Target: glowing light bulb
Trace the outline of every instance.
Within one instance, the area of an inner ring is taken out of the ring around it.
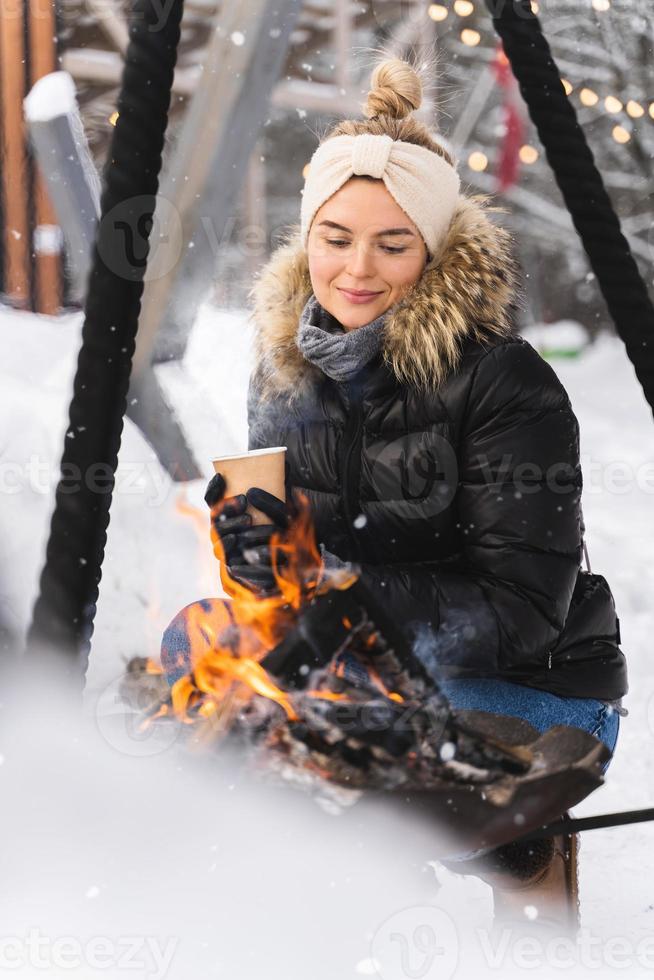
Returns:
[[[440,4],[431,4],[428,8],[428,16],[437,23],[446,19],[449,12],[446,7]]]
[[[566,95],[570,95],[573,91],[573,87],[569,81],[565,79],[561,80],[566,93]]]
[[[535,163],[539,156],[538,150],[534,147],[528,144],[521,146],[519,153],[519,157],[522,162],[529,165]]]
[[[629,115],[633,118],[640,118],[646,113],[642,105],[634,100],[629,100],[626,106],[626,110]]]
[[[115,126],[117,121],[119,117],[119,115],[118,111],[114,111],[109,118],[109,123],[113,126]]]
[[[479,44],[481,40],[481,36],[478,31],[471,29],[465,29],[461,31],[461,41],[468,46],[475,46]]]
[[[584,106],[592,106],[596,105],[599,100],[599,96],[592,90],[588,88],[583,88],[579,94],[580,100]]]
[[[462,17],[470,16],[474,11],[474,4],[468,0],[455,0],[454,6],[454,10],[456,14]]]
[[[484,171],[488,165],[488,158],[482,151],[473,151],[468,158],[468,165],[471,170],[478,172]]]
[[[592,0],[592,5],[593,9],[599,12],[604,12],[610,9],[610,0]]]
[[[617,124],[613,129],[612,134],[613,138],[617,143],[624,144],[628,142],[631,138],[630,133],[623,127]]]
[[[606,96],[604,103],[605,107],[608,112],[614,114],[622,111],[623,107],[623,103],[617,98],[613,96]]]

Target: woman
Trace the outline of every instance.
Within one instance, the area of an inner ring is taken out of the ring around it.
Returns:
[[[459,194],[460,181],[449,153],[411,113],[421,105],[421,79],[409,64],[390,58],[374,70],[363,121],[341,121],[322,142],[311,160],[302,198],[300,227],[265,266],[253,288],[256,352],[249,402],[250,448],[287,445],[289,486],[302,489],[309,499],[317,535],[328,563],[355,562],[365,583],[415,638],[419,653],[433,669],[454,706],[523,717],[542,732],[555,724],[576,725],[614,747],[627,675],[609,588],[594,596],[592,615],[566,623],[580,573],[582,526],[578,424],[565,391],[551,367],[510,327],[517,282],[508,233],[489,221],[487,201]],[[267,540],[285,515],[282,504],[256,489],[247,497],[272,518],[270,527],[250,529],[245,497],[221,501],[224,484],[217,475],[206,491],[232,573],[259,589],[273,585]],[[185,610],[164,636],[164,661],[179,656]],[[529,878],[556,890],[551,859],[544,873]]]

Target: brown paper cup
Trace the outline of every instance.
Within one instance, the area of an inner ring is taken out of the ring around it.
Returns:
[[[285,461],[286,447],[273,447],[264,449],[255,450],[242,454],[226,456],[212,460],[215,472],[220,473],[226,481],[225,496],[233,496],[246,493],[251,487],[257,487],[267,491],[282,500],[286,500],[285,487]],[[247,512],[251,514],[254,525],[269,524],[271,519],[256,508],[248,506]]]

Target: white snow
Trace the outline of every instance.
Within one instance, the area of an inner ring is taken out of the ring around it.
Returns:
[[[23,101],[26,119],[30,121],[44,121],[62,115],[75,112],[77,108],[76,87],[72,77],[67,71],[56,71],[43,76],[33,85],[30,91]]]
[[[536,323],[523,330],[522,334],[540,353],[545,354],[550,351],[574,354],[578,352],[588,344],[590,339],[587,331],[583,325],[573,320],[561,320],[554,323]]]
[[[108,937],[115,955],[124,936],[150,937],[160,943],[138,976],[156,976],[155,953],[164,955],[168,939],[177,943],[166,977],[346,977],[465,976],[479,962],[498,976],[488,938],[490,891],[479,879],[458,876],[437,864],[429,872],[431,827],[374,813],[347,832],[336,818],[325,824],[308,802],[261,799],[226,763],[191,758],[176,745],[144,746],[130,758],[110,729],[127,723],[115,701],[116,683],[125,661],[134,654],[157,655],[162,630],[179,609],[201,596],[221,595],[202,494],[212,472],[211,457],[246,449],[245,399],[251,336],[244,312],[202,308],[184,364],[158,367],[159,378],[178,411],[204,475],[184,489],[172,484],[138,429],[126,418],[85,698],[90,727],[81,737],[62,730],[6,724],[1,740],[3,795],[3,936],[23,937],[31,926],[50,936]],[[653,571],[654,423],[620,341],[605,335],[575,358],[552,361],[570,394],[581,428],[587,543],[593,570],[606,574],[615,595],[630,672],[629,717],[622,720],[618,748],[605,785],[574,810],[577,816],[654,805],[654,670],[651,665]],[[17,632],[27,627],[42,562],[80,337],[81,315],[55,319],[4,310],[0,315],[3,344],[0,390],[0,615]],[[650,974],[654,959],[653,823],[584,833],[581,846],[581,899],[587,948],[571,975],[613,976],[621,955],[631,977]],[[391,935],[405,937],[414,971],[421,968],[416,936],[426,940],[439,932],[447,949],[423,973],[407,973],[379,958],[392,948]],[[558,976],[558,969],[542,973],[506,952],[500,975]],[[96,976],[85,946],[79,976]],[[32,976],[29,963],[15,975]]]

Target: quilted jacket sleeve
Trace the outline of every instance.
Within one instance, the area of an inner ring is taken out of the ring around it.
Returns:
[[[496,346],[484,354],[475,368],[463,417],[458,455],[459,477],[456,500],[463,543],[462,555],[454,567],[446,564],[363,565],[362,580],[402,621],[431,625],[435,658],[446,676],[448,664],[458,672],[515,674],[516,678],[530,664],[547,662],[548,653],[563,628],[581,559],[581,478],[578,424],[566,393],[552,368],[526,343],[520,340]]]

